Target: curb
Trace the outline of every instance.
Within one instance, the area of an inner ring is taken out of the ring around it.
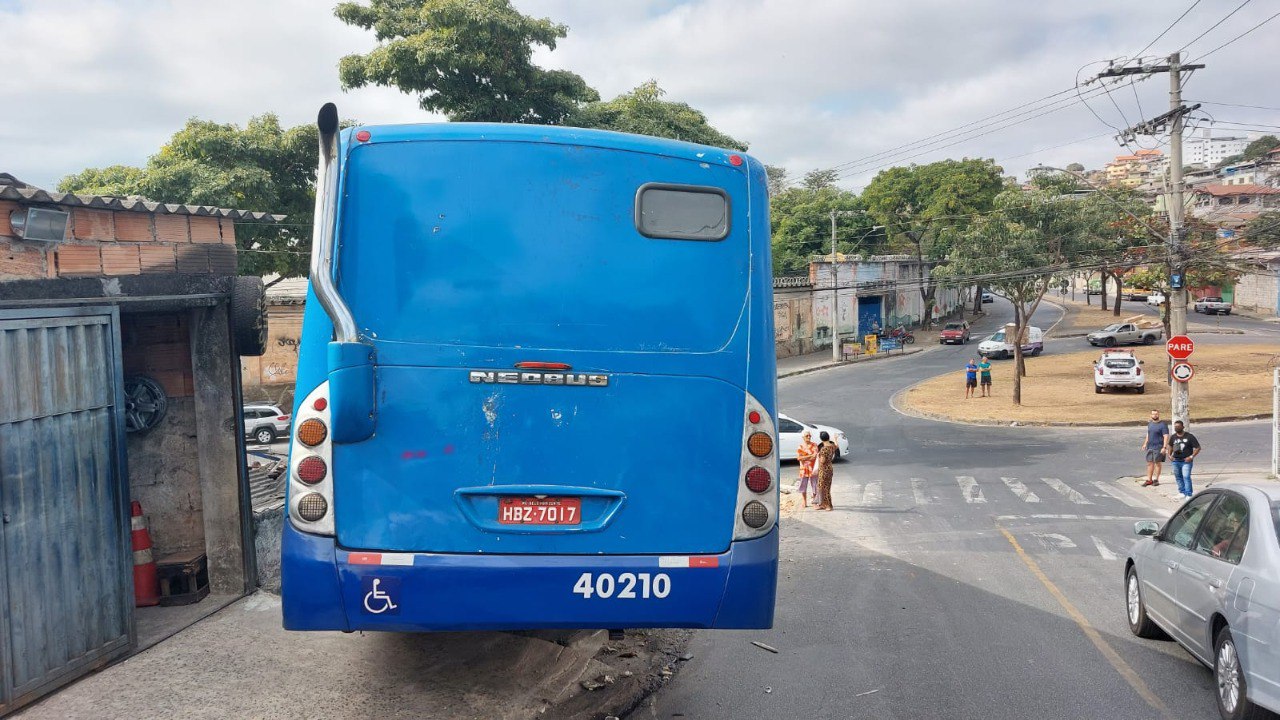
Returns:
[[[916,347],[918,348],[905,349],[895,354],[878,354],[861,360],[849,361],[833,361],[820,365],[777,374],[778,379],[796,376],[838,367],[852,366],[877,360],[899,358],[925,352],[934,348]]]

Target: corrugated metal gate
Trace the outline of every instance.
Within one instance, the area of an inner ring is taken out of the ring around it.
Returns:
[[[118,314],[114,310],[70,309],[46,311],[0,311],[0,506],[4,516],[0,528],[0,662],[4,680],[0,692],[0,713],[29,701],[129,650],[133,636],[131,557],[126,538],[126,501],[121,406]]]

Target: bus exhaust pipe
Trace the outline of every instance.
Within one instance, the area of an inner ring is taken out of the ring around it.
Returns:
[[[333,271],[338,185],[339,118],[335,103],[325,103],[318,112],[319,158],[310,275],[311,286],[334,327],[334,338],[327,351],[333,442],[350,443],[363,441],[373,435],[376,421],[376,404],[374,371],[375,353],[371,345],[361,342],[352,313],[338,292],[333,279]]]

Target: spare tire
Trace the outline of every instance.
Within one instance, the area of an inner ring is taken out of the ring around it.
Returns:
[[[252,276],[238,276],[233,279],[230,307],[233,341],[236,353],[241,356],[260,356],[264,354],[267,346],[267,324],[264,283],[261,278]]]

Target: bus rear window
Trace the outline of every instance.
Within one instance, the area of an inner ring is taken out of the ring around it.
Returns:
[[[648,184],[641,187],[637,194],[636,219],[637,229],[644,235],[651,238],[663,238],[714,241],[724,239],[729,233],[729,203],[726,194],[718,188],[690,186]]]

